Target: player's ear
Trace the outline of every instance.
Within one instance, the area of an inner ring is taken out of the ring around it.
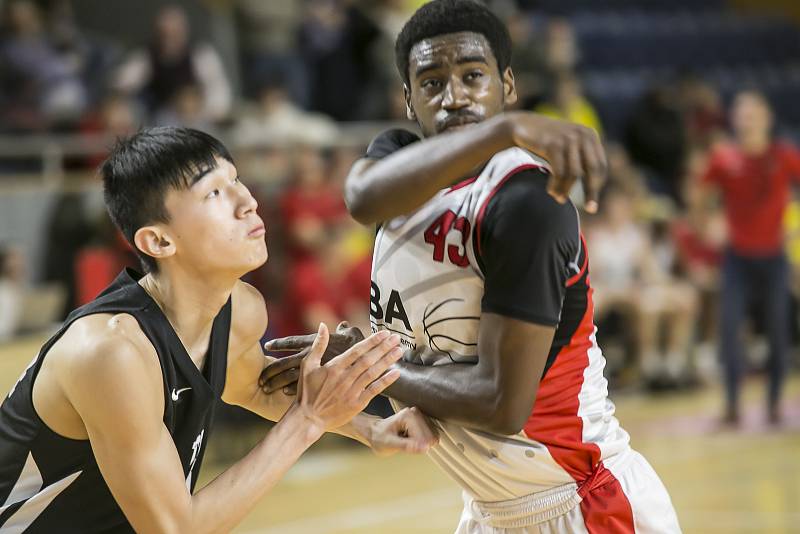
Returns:
[[[503,73],[504,103],[506,106],[516,104],[518,97],[515,85],[515,81],[513,72],[510,66],[505,69]]]
[[[134,236],[134,243],[137,249],[147,255],[156,259],[163,259],[175,254],[175,243],[165,231],[163,228],[157,225],[147,226],[138,229]]]
[[[411,95],[408,87],[405,83],[403,86],[404,96],[406,104],[407,117],[409,120],[416,121],[417,119],[411,103]]]

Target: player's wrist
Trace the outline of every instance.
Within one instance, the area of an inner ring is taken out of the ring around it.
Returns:
[[[294,421],[302,430],[304,439],[310,444],[317,441],[326,431],[326,426],[323,420],[314,414],[300,403],[296,401],[287,412],[284,418],[285,419]]]

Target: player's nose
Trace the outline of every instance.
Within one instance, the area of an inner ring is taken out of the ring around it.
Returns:
[[[464,85],[459,77],[453,76],[448,81],[445,87],[442,102],[442,107],[448,110],[459,109],[469,105],[469,101],[466,89]]]
[[[237,209],[237,216],[241,218],[246,216],[256,211],[258,207],[258,203],[254,196],[249,191],[246,187],[243,187],[240,196]]]

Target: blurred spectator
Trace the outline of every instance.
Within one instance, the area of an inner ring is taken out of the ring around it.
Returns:
[[[374,87],[371,74],[374,70],[371,60],[371,48],[380,36],[380,31],[374,23],[352,4],[344,0],[308,0],[307,12],[300,29],[300,49],[310,76],[309,82],[311,90],[310,105],[312,110],[322,112],[339,121],[357,120],[365,116],[364,104],[376,101],[369,94],[370,90],[380,90],[380,86]]]
[[[573,27],[566,18],[554,17],[548,21],[545,31],[545,43],[544,56],[546,69],[553,74],[568,72],[574,72],[580,60],[580,51],[577,38]]]
[[[308,76],[301,58],[297,52],[297,34],[303,11],[303,4],[295,0],[236,0],[238,31],[241,41],[246,90],[246,94],[251,97],[258,97],[265,80],[283,79],[290,101],[300,107],[307,107],[309,97]]]
[[[789,262],[791,270],[791,283],[792,293],[796,300],[800,300],[800,200],[795,198],[790,203],[787,208],[784,220],[784,225],[786,233],[786,240],[787,258]]]
[[[655,193],[669,195],[676,202],[680,202],[679,194],[680,190],[679,180],[682,175],[686,153],[686,131],[682,115],[678,107],[676,95],[673,88],[667,85],[660,85],[648,91],[636,106],[626,126],[625,137],[625,145],[634,162],[643,167],[648,174],[650,189]]]
[[[340,223],[346,215],[346,211],[340,190],[331,185],[327,173],[326,163],[319,151],[306,147],[297,150],[294,161],[294,174],[292,183],[283,193],[280,200],[282,221],[286,229],[289,252],[294,261],[300,261],[312,257],[328,238],[326,230]]]
[[[545,63],[545,35],[535,26],[534,21],[529,14],[514,8],[509,8],[503,17],[506,22],[512,42],[512,53],[515,84],[519,97],[518,104],[525,108],[530,109],[539,104],[551,83],[548,69]]]
[[[111,42],[91,36],[83,31],[78,25],[71,0],[49,0],[44,4],[48,5],[47,14],[47,33],[53,46],[61,58],[74,69],[81,79],[86,91],[89,106],[96,105],[103,97],[107,88],[109,71],[118,60],[120,52],[118,46]]]
[[[592,277],[596,318],[601,321],[611,310],[621,313],[633,330],[640,375],[650,387],[680,386],[689,376],[689,348],[697,310],[697,298],[694,289],[689,285],[672,277],[663,263],[650,234],[639,225],[635,219],[631,199],[621,190],[610,185],[605,192],[602,215],[590,228],[588,238],[592,254]],[[666,331],[666,342],[664,350],[660,349],[661,328]]]
[[[715,352],[717,329],[717,319],[719,300],[719,273],[726,233],[725,222],[722,213],[707,202],[698,179],[697,171],[692,171],[685,183],[683,197],[685,208],[685,213],[673,221],[671,229],[676,248],[679,271],[698,291],[700,301],[695,362],[698,373],[705,379],[710,381],[718,375],[717,357]],[[690,159],[690,170],[705,164],[705,157],[699,152],[695,152]]]
[[[647,189],[646,179],[642,173],[631,161],[623,146],[612,142],[606,146],[608,166],[608,185],[616,188],[625,193],[634,205],[635,213],[640,215],[647,210],[643,207],[652,198]]]
[[[209,44],[192,42],[186,13],[178,6],[168,6],[160,9],[154,24],[154,40],[148,49],[135,51],[118,70],[114,84],[117,89],[139,96],[150,113],[156,113],[173,105],[179,92],[188,85],[198,87],[202,99],[201,116],[204,121],[219,121],[228,115],[232,102],[231,87],[219,55]]]
[[[215,126],[203,109],[203,99],[200,87],[190,82],[177,89],[170,102],[167,106],[161,108],[152,121],[154,125],[167,126],[179,126],[198,129],[215,135]]]
[[[77,252],[75,260],[75,276],[76,300],[75,305],[80,306],[93,300],[112,282],[123,268],[128,267],[138,268],[138,262],[129,245],[110,220],[107,214],[103,213],[94,225],[93,237],[89,243]]]
[[[724,136],[726,122],[720,94],[714,87],[695,76],[683,76],[678,83],[680,106],[683,110],[685,126],[687,130],[686,137],[690,147],[702,148],[706,149]]]
[[[72,64],[56,50],[45,31],[40,10],[32,0],[11,0],[3,6],[3,18],[4,26],[0,40],[0,122],[2,129],[12,131],[32,131],[45,129],[57,123],[74,121],[79,117],[87,102],[87,94],[76,65]]]
[[[24,260],[21,252],[16,248],[0,245],[0,343],[7,341],[12,338],[17,331],[20,321],[22,309],[24,274]]]
[[[537,107],[535,111],[542,114],[559,119],[570,121],[594,129],[601,137],[603,132],[599,117],[593,107],[583,94],[580,80],[573,73],[563,72],[557,76],[549,99]]]
[[[787,368],[789,324],[789,273],[784,247],[783,218],[790,199],[790,183],[800,181],[800,154],[793,146],[773,140],[771,134],[772,116],[769,104],[763,95],[754,91],[742,91],[736,95],[730,117],[735,137],[734,144],[720,146],[712,154],[703,179],[705,184],[720,191],[730,238],[723,260],[720,329],[720,355],[725,367],[726,399],[725,423],[736,424],[739,420],[739,388],[744,369],[740,338],[741,330],[749,304],[755,299],[761,302],[770,349],[767,408],[769,422],[779,423],[781,419],[780,395]]]
[[[65,192],[57,199],[51,212],[45,228],[44,245],[45,243],[43,282],[55,282],[66,290],[66,299],[59,319],[63,319],[75,308],[76,298],[75,275],[74,269],[76,256],[79,250],[91,240],[93,233],[92,226],[86,215],[87,211],[83,197],[79,193]]]
[[[97,135],[106,135],[116,138],[125,137],[135,132],[140,123],[137,111],[131,99],[123,94],[112,92],[100,104],[97,109],[85,116],[80,125],[81,133],[88,136]],[[86,166],[93,169],[98,167],[108,155],[106,151],[87,157]]]
[[[349,247],[346,245],[347,233],[340,228],[334,227],[325,231],[325,237],[320,243],[314,257],[295,263],[288,285],[284,307],[288,315],[285,325],[287,332],[295,334],[305,332],[322,322],[334,326],[343,319],[363,328],[368,328],[369,324],[364,324],[365,312],[368,306],[371,257],[367,255],[351,256]]]
[[[268,143],[277,145],[292,144],[327,145],[335,142],[338,133],[338,129],[335,122],[321,114],[303,111],[291,102],[287,89],[278,79],[261,89],[256,107],[243,113],[233,132],[234,141],[243,147]]]

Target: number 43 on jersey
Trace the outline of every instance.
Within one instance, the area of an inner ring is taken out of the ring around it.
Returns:
[[[430,225],[424,233],[424,238],[425,242],[433,246],[433,260],[442,263],[446,253],[449,260],[452,264],[461,267],[468,267],[469,261],[466,248],[471,228],[470,222],[464,217],[458,217],[451,209],[443,213]],[[461,233],[461,241],[460,245],[451,243],[447,245],[446,240],[448,234],[451,230],[455,230]]]

